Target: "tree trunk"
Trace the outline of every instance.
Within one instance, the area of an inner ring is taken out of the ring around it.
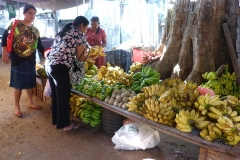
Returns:
[[[160,53],[162,53],[162,57],[156,62],[152,64],[152,67],[156,69],[160,73],[162,78],[175,77],[179,77],[183,80],[190,80],[199,84],[202,82],[202,73],[210,71],[215,71],[217,67],[230,60],[222,29],[222,22],[229,22],[231,31],[233,38],[236,34],[236,30],[233,31],[234,27],[236,28],[234,21],[237,22],[235,13],[233,14],[237,1],[233,0],[176,0],[174,8],[169,11],[165,28],[165,32],[159,48]],[[222,58],[218,57],[221,55]]]

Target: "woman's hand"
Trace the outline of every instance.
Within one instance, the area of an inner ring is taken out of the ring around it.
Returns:
[[[2,47],[2,61],[7,64],[9,63],[9,57],[7,51],[7,47]]]

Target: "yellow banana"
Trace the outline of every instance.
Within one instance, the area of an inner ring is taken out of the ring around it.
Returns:
[[[231,107],[227,107],[226,110],[227,110],[227,114],[230,115],[232,112],[232,108]]]
[[[181,129],[185,129],[192,128],[188,125],[179,123],[178,125],[177,123],[177,127]]]
[[[183,132],[191,132],[192,130],[192,128],[183,129],[178,127],[176,127],[177,129]]]
[[[221,116],[222,116],[222,114],[219,110],[212,106],[212,107],[209,108],[209,112],[210,111],[215,114]]]
[[[238,115],[238,112],[237,111],[233,111],[230,115],[230,117],[234,117]]]
[[[194,109],[192,110],[191,110],[190,114],[190,118],[193,119],[194,119],[194,117],[196,113]]]
[[[234,136],[232,141],[229,141],[228,144],[231,145],[236,145],[239,141],[240,140],[239,136]]]
[[[200,122],[196,124],[196,126],[198,129],[202,129],[207,127],[210,122],[211,121],[202,121],[204,122]]]
[[[210,98],[208,102],[208,104],[213,106],[220,105],[221,105],[221,101],[219,97],[219,95],[215,95],[211,97]]]
[[[206,135],[205,140],[212,141],[213,141],[213,138],[211,136],[207,136]]]
[[[205,128],[201,131],[200,130],[200,135],[204,140],[205,138],[205,137],[209,135],[208,132],[207,128]]]
[[[234,117],[230,118],[235,122],[240,122],[240,116],[236,116]]]
[[[213,113],[207,113],[207,114],[210,118],[218,120],[221,116],[218,115]]]
[[[218,127],[214,126],[213,125],[212,129],[218,136],[222,136],[222,132],[221,131]]]
[[[197,110],[193,118],[192,119],[196,121],[200,116],[200,114]]]

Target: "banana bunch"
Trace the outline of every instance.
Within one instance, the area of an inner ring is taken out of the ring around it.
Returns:
[[[134,73],[128,74],[125,72],[124,72],[120,75],[119,80],[120,83],[125,85],[129,87],[133,82],[132,76],[133,74]]]
[[[145,97],[144,93],[140,93],[138,94],[133,97],[129,97],[129,102],[125,105],[128,107],[128,111],[135,112],[141,115],[143,115],[145,113],[144,110],[143,105],[144,107],[145,101]]]
[[[102,111],[101,106],[98,105],[90,101],[86,100],[85,99],[85,103],[81,105],[81,107],[77,114],[77,116],[81,118],[83,122],[83,123],[88,124],[89,124],[93,127],[95,127],[101,123],[101,115]]]
[[[107,72],[107,67],[105,66],[101,66],[99,70],[98,69],[97,78],[100,82],[103,78],[104,78]]]
[[[226,68],[225,71],[226,72],[219,77],[217,77],[215,72],[207,72],[201,76],[205,79],[208,80],[205,84],[202,85],[203,87],[212,89],[215,93],[216,94],[222,96],[220,97],[227,95],[232,95],[238,97],[236,98],[240,98],[240,91],[238,86],[237,88],[236,79],[236,75],[234,71],[232,74],[228,72],[228,68]]]
[[[206,140],[211,141],[220,140],[225,143],[226,141],[223,135],[223,132],[217,127],[215,123],[209,123],[207,127],[201,130],[200,133],[201,138],[205,139]]]
[[[140,72],[136,72],[132,77],[132,78],[134,81],[131,86],[130,88],[137,93],[139,93],[143,87],[150,85],[156,84],[159,83],[160,78],[160,74],[155,70],[154,70],[149,66],[144,66],[143,68],[142,66],[142,71]]]
[[[190,111],[186,110],[180,110],[176,115],[175,121],[177,125],[176,126],[177,129],[183,132],[191,132],[193,127],[197,127],[199,129],[203,129],[208,126],[208,124],[211,122],[206,120],[207,117],[205,116],[201,116],[200,112],[196,111],[193,109]]]
[[[140,90],[144,93],[145,97],[145,98],[154,97],[160,97],[166,90],[165,91],[165,86],[157,84],[155,84],[150,86],[144,87]]]
[[[84,102],[84,98],[82,98],[76,95],[72,94],[71,95],[69,103],[71,112],[74,113],[74,116],[77,117],[79,116],[77,115],[79,110],[81,109],[81,106]]]
[[[103,47],[97,46],[90,48],[89,51],[89,56],[96,56],[94,55],[102,56],[106,56],[105,52],[104,54],[103,51]]]
[[[134,72],[133,73],[137,70],[142,68],[143,64],[139,62],[135,62],[137,63],[133,63],[130,67],[130,72]]]
[[[145,117],[155,122],[168,125],[172,125],[176,122],[174,120],[176,113],[173,111],[172,106],[171,99],[165,103],[161,103],[156,97],[152,97],[145,100],[145,107],[144,107],[146,114],[144,114],[144,118]]]
[[[204,74],[202,74],[202,77],[205,79],[209,80],[213,80],[217,79],[217,77],[216,72],[207,72]]]
[[[227,101],[227,105],[231,107],[235,107],[239,105],[240,103],[239,99],[237,97],[230,95],[228,95],[221,98],[224,99]]]
[[[218,106],[223,104],[223,103],[219,97],[219,95],[217,95],[210,97],[210,95],[208,94],[204,95],[202,95],[198,97],[196,102],[194,104],[197,109],[204,115],[206,115],[210,107],[211,108],[213,106]]]

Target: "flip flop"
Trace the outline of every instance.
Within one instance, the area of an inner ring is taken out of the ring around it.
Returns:
[[[28,108],[35,109],[35,110],[41,110],[41,107],[37,105],[33,105],[33,106],[28,106]],[[34,107],[33,107],[34,106]]]
[[[18,112],[17,115],[14,111],[14,115],[17,117],[22,118],[23,116],[22,112]]]
[[[64,129],[64,131],[69,131],[74,130],[80,128],[80,124],[76,123],[73,122],[73,125],[71,129]]]

